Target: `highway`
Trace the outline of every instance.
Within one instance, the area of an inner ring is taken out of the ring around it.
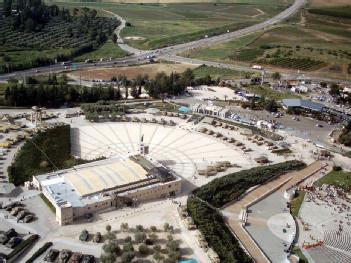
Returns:
[[[134,65],[148,63],[149,59],[148,56],[152,55],[159,59],[175,62],[183,62],[191,64],[199,65],[203,64],[213,66],[238,70],[253,71],[250,67],[246,67],[232,64],[228,64],[185,58],[178,55],[180,53],[192,49],[211,45],[217,43],[232,40],[270,27],[285,20],[295,14],[301,7],[305,5],[306,0],[295,0],[295,2],[285,10],[273,17],[260,23],[235,31],[186,43],[167,47],[156,50],[141,50],[128,46],[120,36],[120,32],[125,26],[126,21],[118,15],[106,10],[102,10],[113,15],[121,21],[121,24],[115,31],[118,37],[118,45],[130,55],[124,58],[115,60],[92,63],[75,63],[75,68],[80,69],[89,68],[93,68]],[[72,71],[71,67],[64,66],[60,64],[54,64],[54,65],[13,72],[0,75],[0,81],[5,81],[11,78],[20,78],[26,76],[56,72]],[[295,75],[286,74],[282,76],[286,78],[295,76]],[[322,79],[328,81],[333,81],[329,79]]]

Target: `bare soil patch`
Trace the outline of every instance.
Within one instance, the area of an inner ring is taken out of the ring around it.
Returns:
[[[150,78],[154,78],[157,73],[164,72],[169,75],[172,72],[182,73],[184,71],[188,68],[192,69],[198,66],[187,64],[168,64],[158,63],[156,64],[148,64],[139,66],[121,67],[108,68],[90,69],[84,69],[71,72],[71,75],[76,76],[81,76],[85,80],[110,80],[112,76],[124,75],[128,78],[134,78],[140,74],[143,75],[148,74]]]
[[[126,40],[143,40],[146,38],[139,36],[129,36],[124,38]]]

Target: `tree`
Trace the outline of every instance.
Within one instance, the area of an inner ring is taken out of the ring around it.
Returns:
[[[124,240],[125,243],[131,242],[132,240],[133,239],[129,236],[127,236]]]
[[[120,229],[124,232],[128,231],[129,228],[128,223],[121,223]]]
[[[178,261],[180,258],[180,252],[178,251],[170,251],[168,255],[168,258],[173,262],[178,262]]]
[[[179,249],[179,242],[175,240],[171,240],[169,241],[168,241],[166,245],[169,250],[172,251],[178,251]]]
[[[145,256],[149,254],[150,252],[150,250],[147,245],[143,244],[140,244],[138,250],[141,255]]]
[[[335,96],[340,96],[340,90],[339,86],[335,83],[334,83],[332,84],[331,84],[329,92],[330,95]]]
[[[153,256],[153,257],[156,261],[156,262],[160,263],[159,262],[164,259],[164,257],[158,250]]]
[[[107,232],[110,232],[112,228],[111,229],[111,225],[108,224],[108,226],[107,224],[105,228]]]
[[[132,262],[133,258],[134,260],[135,254],[135,253],[131,251],[127,252],[124,252],[121,257],[121,262],[124,263],[128,263]]]
[[[152,232],[157,232],[157,227],[155,226],[151,226],[150,229]]]
[[[114,34],[113,32],[112,37],[112,41],[113,43],[117,43],[118,38],[115,32]]]
[[[181,83],[185,86],[191,86],[193,83],[193,81],[195,77],[193,71],[189,68],[185,70],[181,75]]]
[[[12,0],[4,0],[3,4],[4,12],[5,16],[9,16],[11,15],[12,7]]]
[[[168,232],[170,224],[169,226],[169,223],[165,222],[167,223],[164,223],[164,232]]]
[[[161,252],[162,249],[160,245],[154,245],[153,248],[153,250],[157,252]]]
[[[151,233],[150,235],[149,233],[149,239],[154,243],[158,238],[158,237],[155,233]]]
[[[275,80],[276,81],[281,79],[281,74],[278,72],[274,72],[272,75],[273,80]]]
[[[144,227],[141,225],[136,225],[136,230],[139,231],[144,231]]]
[[[116,254],[120,253],[120,248],[115,241],[112,241],[110,240],[104,243],[102,248],[104,252],[104,253],[109,254],[113,254],[118,255]]]
[[[140,243],[145,242],[146,238],[146,234],[143,232],[137,232],[136,234],[135,232],[134,238],[137,243]]]
[[[276,101],[273,99],[269,99],[264,102],[264,106],[265,110],[269,111],[270,112],[276,112],[278,108]]]
[[[129,252],[134,251],[134,248],[131,242],[127,242],[125,243],[124,243],[123,247],[123,251],[125,252]]]
[[[131,91],[131,96],[135,97],[133,98],[138,98],[139,96],[137,88],[133,85]]]
[[[102,263],[115,263],[117,257],[114,255],[109,253],[107,254],[102,254],[100,258],[101,262]]]
[[[129,94],[128,89],[127,85],[126,87],[125,85],[125,99],[128,99]]]

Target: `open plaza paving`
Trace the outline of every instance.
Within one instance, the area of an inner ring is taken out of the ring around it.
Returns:
[[[272,153],[266,143],[276,143],[264,137],[264,144],[258,143],[258,137],[242,128],[229,129],[226,125],[211,124],[207,120],[199,121],[171,116],[162,116],[152,113],[127,114],[131,121],[118,122],[89,123],[84,117],[58,118],[60,121],[71,124],[71,152],[75,157],[91,160],[98,158],[108,158],[67,171],[60,175],[70,187],[83,197],[104,191],[110,186],[122,187],[135,181],[144,180],[148,177],[147,171],[128,158],[140,154],[140,145],[148,147],[148,158],[170,169],[181,178],[181,193],[171,198],[156,198],[145,202],[141,201],[136,207],[103,210],[95,212],[90,219],[79,218],[69,225],[59,226],[54,214],[38,195],[40,191],[22,188],[22,193],[11,198],[12,201],[21,200],[36,213],[37,219],[30,224],[17,223],[16,219],[1,209],[0,221],[4,229],[12,227],[28,232],[41,234],[41,240],[34,246],[35,250],[48,241],[52,241],[55,249],[69,248],[73,251],[78,251],[100,257],[102,245],[91,242],[78,242],[78,236],[83,229],[87,229],[91,234],[98,232],[104,233],[108,223],[117,231],[117,239],[123,239],[126,234],[119,231],[120,223],[127,222],[131,227],[141,223],[146,227],[154,225],[161,229],[165,221],[175,227],[174,239],[180,240],[182,255],[187,258],[196,258],[199,262],[210,263],[210,259],[196,241],[197,232],[189,230],[183,224],[176,210],[179,204],[185,204],[188,194],[194,189],[224,175],[258,166],[257,159],[264,157],[271,163],[277,163],[295,159],[302,160],[309,164],[315,161],[319,156],[319,151],[314,144],[285,131],[277,131],[289,147],[291,153],[281,155]],[[307,173],[289,173],[250,192],[241,200],[229,206],[222,211],[233,231],[248,252],[259,262],[285,262],[287,257],[285,250],[291,243],[297,232],[294,222],[286,207],[286,201],[283,196],[284,190],[299,182],[300,175],[304,178]],[[227,162],[231,165],[211,176],[203,176],[199,172],[223,162]],[[241,227],[240,218],[243,207],[257,199],[261,200],[250,205],[248,210],[247,225]],[[316,258],[313,253],[320,255],[334,248],[325,244],[321,253],[314,248],[307,252],[310,258]],[[324,175],[326,171],[322,173],[314,174],[305,181],[309,184]],[[345,234],[338,236],[342,239],[349,240],[348,231],[345,225]],[[336,250],[344,259],[349,253]],[[174,126],[160,123],[161,118],[167,123],[175,122]],[[8,198],[0,197],[4,203],[10,202]],[[315,162],[314,167],[305,169],[319,170],[315,167],[319,162]],[[337,160],[343,161],[342,157],[336,155]],[[26,253],[24,259],[29,257],[31,253]],[[305,202],[302,208],[311,204]],[[42,262],[42,256],[35,262]],[[152,123],[154,118],[159,123]],[[132,122],[137,118],[140,122]],[[47,122],[59,121],[54,119]],[[95,201],[95,197],[89,201]]]

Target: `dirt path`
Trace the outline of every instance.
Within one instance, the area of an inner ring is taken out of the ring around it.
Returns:
[[[258,13],[250,17],[254,18],[265,14],[265,12],[258,8],[255,8],[255,9]]]

